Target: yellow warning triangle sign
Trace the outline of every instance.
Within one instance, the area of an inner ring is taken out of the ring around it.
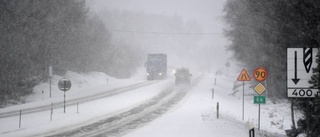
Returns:
[[[246,70],[244,68],[239,75],[237,79],[239,81],[251,81],[251,79]]]

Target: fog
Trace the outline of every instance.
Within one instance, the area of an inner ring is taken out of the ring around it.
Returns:
[[[201,28],[197,29],[189,28],[186,27],[178,32],[167,27],[166,28],[166,23],[162,23],[162,26],[152,27],[148,31],[146,28],[138,27],[134,23],[130,25],[131,21],[120,22],[113,26],[107,23],[106,27],[109,31],[111,33],[113,44],[117,45],[118,43],[113,39],[118,39],[118,41],[126,41],[136,48],[144,49],[146,54],[140,56],[145,57],[147,53],[166,53],[168,56],[168,65],[172,67],[178,67],[182,66],[203,71],[214,71],[218,69],[223,69],[230,53],[227,52],[225,47],[228,43],[223,33],[224,24],[223,19],[223,7],[225,3],[225,0],[160,0],[89,0],[90,9],[96,13],[106,22],[110,21],[105,14],[106,11],[113,12],[126,12],[139,13],[154,16],[161,16],[181,18],[185,22],[196,24],[199,24]],[[146,25],[150,25],[148,21],[139,21]],[[119,27],[119,23],[125,24]],[[134,18],[131,20],[138,20],[140,19]]]

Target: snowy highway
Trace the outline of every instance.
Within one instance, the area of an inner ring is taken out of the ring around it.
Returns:
[[[191,85],[187,86],[176,86],[174,83],[174,77],[170,76],[165,80],[151,81],[147,81],[140,74],[139,78],[135,78],[124,80],[113,80],[107,85],[102,85],[90,88],[98,92],[87,93],[87,90],[70,91],[67,101],[71,104],[67,107],[66,113],[63,113],[63,106],[54,108],[52,120],[50,120],[50,111],[47,107],[40,111],[27,113],[23,113],[20,128],[18,126],[19,116],[4,117],[0,118],[0,123],[10,123],[5,125],[0,125],[0,136],[5,137],[23,137],[27,136],[34,137],[40,137],[45,136],[56,137],[65,136],[84,137],[89,136],[94,137],[98,136],[105,137],[147,137],[151,136],[160,137],[164,136],[171,137],[183,136],[188,137],[201,136],[205,137],[214,136],[224,136],[228,137],[241,136],[248,136],[247,120],[241,122],[241,110],[239,96],[232,95],[233,91],[233,78],[221,77],[217,77],[217,85],[213,85],[215,75],[198,73],[192,76]],[[2,114],[11,108],[24,108],[20,106],[33,106],[37,107],[42,106],[51,101],[42,100],[1,109]],[[251,97],[246,98],[246,119],[255,117],[256,113],[250,113],[257,108],[251,102]],[[216,119],[216,103],[220,101],[220,118]],[[216,93],[213,100],[212,98],[211,88],[215,88]],[[71,105],[77,103],[76,98],[80,100],[79,111],[76,105]],[[265,128],[268,124],[268,119],[266,119],[262,127]],[[82,94],[80,98],[77,94]],[[61,103],[61,98],[57,99]],[[62,94],[58,91],[57,93]]]
[[[118,114],[114,116],[105,118],[98,121],[78,128],[48,136],[52,137],[73,136],[78,137],[101,136],[105,137],[112,136],[121,136],[150,122],[165,113],[171,108],[179,102],[186,94],[189,91],[190,87],[197,84],[201,78],[201,77],[196,78],[191,86],[187,85],[180,86],[176,87],[166,87],[166,89],[162,90],[160,94],[145,102],[122,113]]]
[[[50,121],[48,120],[51,109],[51,102],[59,99],[52,99],[48,101],[32,102],[20,105],[0,109],[0,123],[13,123],[6,126],[2,125],[0,130],[3,136],[91,136],[111,134],[116,131],[121,130],[126,131],[119,133],[124,133],[132,129],[132,126],[137,127],[151,121],[167,111],[183,98],[187,91],[191,86],[187,86],[175,87],[172,76],[166,80],[154,81],[131,81],[135,84],[121,84],[124,85],[113,89],[109,84],[109,90],[103,89],[98,89],[104,92],[95,92],[97,93],[87,95],[82,92],[83,96],[74,96],[67,98],[66,105],[67,112],[63,114],[63,102],[60,97],[58,102],[53,103],[53,115]],[[17,123],[13,122],[18,120],[20,109],[22,112],[21,128],[17,128]],[[194,79],[193,86],[200,80],[199,77]],[[80,103],[80,112],[78,112],[77,103]],[[45,128],[42,130],[36,130],[40,127]],[[96,113],[90,113],[98,111]],[[63,121],[67,118],[67,121]]]
[[[249,137],[285,137],[311,137],[320,135],[319,96],[320,74],[320,2],[295,0],[289,1],[235,0],[85,0],[1,0],[0,5],[0,31],[0,137]]]

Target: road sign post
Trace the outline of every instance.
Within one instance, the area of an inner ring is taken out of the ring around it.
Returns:
[[[242,99],[242,120],[244,120],[244,81],[251,81],[251,79],[246,70],[247,69],[243,69],[239,75],[237,79],[239,81],[243,81],[243,92],[242,96],[243,94]]]
[[[71,81],[70,80],[66,78],[63,78],[59,80],[58,86],[60,90],[64,91],[64,114],[66,111],[66,91],[70,89],[71,87]]]
[[[49,92],[50,96],[49,94],[50,98],[52,97],[51,90],[52,89],[51,86],[52,81],[51,83],[52,75],[52,67],[50,64],[49,69]]]
[[[266,89],[262,83],[259,83],[258,85],[254,87],[254,89],[259,96],[260,94],[261,96],[262,92],[263,94]]]
[[[254,96],[254,104],[266,104],[266,96]]]
[[[268,72],[265,68],[261,67],[257,68],[256,68],[253,73],[253,77],[258,81],[259,81],[259,84],[255,87],[254,88],[255,92],[260,96],[254,96],[254,104],[258,104],[259,105],[258,112],[258,130],[260,130],[260,120],[261,104],[266,104],[266,98],[265,96],[261,96],[266,90],[265,86],[261,83],[262,81],[266,80],[268,76]]]
[[[258,69],[257,67],[254,71],[253,75],[256,80],[260,82],[261,82],[267,79],[268,75],[268,71],[264,68],[260,67]]]
[[[266,97],[264,96],[260,96],[266,89],[260,82],[254,89],[259,96],[254,96],[254,104],[258,104],[259,105],[258,112],[258,130],[260,130],[260,118],[261,116],[260,114],[261,110],[260,112],[261,108],[261,104],[266,104]]]
[[[316,68],[318,64],[316,62],[316,57],[318,50],[317,48],[287,48],[287,97],[292,98],[290,97],[299,98],[311,98],[315,97],[320,94],[320,92],[315,88],[310,88],[312,85],[307,82],[311,79],[312,74],[313,75],[311,70],[312,68]]]

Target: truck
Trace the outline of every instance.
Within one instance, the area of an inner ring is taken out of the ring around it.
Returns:
[[[148,54],[147,61],[145,65],[146,69],[146,74],[147,80],[151,80],[162,79],[166,78],[167,74],[167,55],[162,53],[158,53],[160,54]]]

